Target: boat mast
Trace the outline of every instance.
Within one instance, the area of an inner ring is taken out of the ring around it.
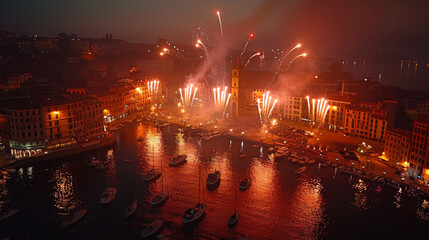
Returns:
[[[235,209],[234,213],[238,212],[236,211],[237,203],[237,190],[235,190]]]
[[[163,192],[163,180],[162,169],[163,171],[162,166],[162,160],[160,157],[161,167],[161,173],[162,187],[162,194]]]
[[[199,189],[199,198],[198,202],[200,205],[200,186],[201,188],[200,184],[201,186],[200,181],[200,177],[201,173],[200,175],[201,170],[201,166],[199,166],[199,183],[198,181]]]

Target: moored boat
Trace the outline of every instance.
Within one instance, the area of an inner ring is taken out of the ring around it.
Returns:
[[[137,202],[138,204],[137,200],[134,200],[126,210],[124,211],[123,216],[124,218],[128,218],[129,217],[135,213],[137,209]]]
[[[156,179],[160,176],[161,176],[161,172],[158,171],[154,169],[152,169],[148,171],[144,177],[143,180],[147,182],[152,181]]]
[[[186,162],[187,156],[188,155],[179,155],[175,156],[169,163],[169,166],[177,166],[181,164],[184,164]]]
[[[168,198],[168,194],[166,193],[161,193],[157,195],[151,199],[151,205],[155,206],[156,205],[160,204],[165,201]]]
[[[61,227],[66,227],[75,223],[78,221],[86,214],[88,210],[87,208],[85,208],[77,210],[61,223]]]
[[[101,204],[107,204],[111,202],[111,201],[115,199],[116,193],[116,188],[106,188],[102,194],[100,201]]]
[[[206,182],[207,186],[213,186],[217,184],[218,183],[219,183],[221,175],[221,172],[217,170],[216,170],[212,173],[208,174],[207,180]]]
[[[244,191],[245,190],[251,185],[251,180],[250,178],[246,178],[242,180],[239,186],[239,189]]]
[[[159,231],[162,226],[164,222],[164,220],[162,219],[157,219],[152,222],[146,227],[141,231],[141,237],[143,238],[147,238],[152,236]]]
[[[198,203],[197,204],[194,208],[191,208],[185,211],[183,218],[182,216],[182,221],[184,224],[188,224],[193,222],[197,220],[203,216],[205,214],[206,210],[206,204]]]
[[[238,222],[239,218],[239,214],[237,212],[233,212],[235,213],[228,219],[228,226],[231,227],[235,226]]]
[[[1,215],[0,216],[0,221],[1,221],[10,217],[11,217],[19,212],[19,209],[11,209],[7,211]]]

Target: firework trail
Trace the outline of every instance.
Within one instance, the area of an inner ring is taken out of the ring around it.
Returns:
[[[198,88],[194,88],[192,83],[185,88],[183,92],[181,88],[179,88],[180,96],[181,94],[181,102],[183,107],[189,109],[193,106],[193,104],[196,92],[197,92]]]
[[[158,94],[159,84],[159,80],[152,80],[147,82],[148,92],[150,96],[151,97]]]
[[[218,11],[216,12],[218,17],[220,28],[221,37],[223,38],[223,31],[221,19],[220,15],[220,11]]]
[[[286,70],[284,71],[288,71],[291,65],[297,58],[302,57],[306,57],[307,55],[307,53],[302,53],[304,54],[297,55],[289,64]]]
[[[257,100],[259,116],[261,123],[264,124],[268,123],[270,119],[272,112],[278,100],[276,99],[272,102],[272,98],[273,97],[269,96],[269,92],[263,94],[262,102],[259,98]]]
[[[240,58],[242,58],[242,56],[245,52],[248,45],[251,39],[253,38],[254,34],[253,33],[251,34],[250,35],[242,51],[240,55]]]
[[[192,68],[192,64],[190,60],[188,58],[178,51],[172,49],[164,48],[162,52],[160,52],[160,56],[164,56],[164,55],[173,53],[175,53],[171,55],[173,55],[181,60],[187,65],[191,68]]]
[[[254,54],[247,60],[247,61],[243,68],[244,70],[246,67],[250,62],[253,57],[260,56],[261,54],[262,53],[258,52]]]
[[[308,112],[309,118],[313,124],[317,124],[319,126],[323,126],[325,122],[326,116],[331,106],[327,104],[327,100],[323,98],[319,99],[311,99],[312,104],[310,106],[310,100],[309,96],[306,97],[308,104]]]
[[[270,82],[269,81],[269,85],[273,82],[275,78],[278,74],[280,70],[284,60],[288,55],[296,49],[301,47],[302,46],[301,44],[297,44],[296,46],[291,49],[284,55],[280,61],[280,62]]]
[[[223,89],[222,92],[220,87],[216,88],[213,88],[213,92],[215,109],[219,117],[220,116],[224,116],[228,105],[231,94],[232,93],[228,93],[227,95],[227,91],[228,87],[224,87],[224,91]]]

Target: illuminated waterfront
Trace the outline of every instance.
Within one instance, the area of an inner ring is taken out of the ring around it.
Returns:
[[[322,168],[315,164],[307,166],[307,171],[300,175],[294,173],[299,166],[286,160],[275,162],[267,158],[266,149],[253,147],[251,143],[243,143],[220,138],[208,141],[203,141],[177,132],[174,126],[165,127],[160,130],[153,126],[134,122],[118,132],[118,142],[114,147],[68,158],[60,162],[43,163],[19,169],[1,190],[1,204],[16,205],[21,211],[15,216],[0,223],[0,237],[9,237],[13,239],[65,238],[78,239],[138,239],[141,229],[155,218],[156,213],[165,220],[160,238],[185,239],[199,238],[216,239],[236,239],[246,235],[251,239],[338,239],[397,238],[403,236],[423,235],[428,233],[429,219],[429,203],[421,198],[411,198],[403,191],[337,172],[333,167]],[[192,227],[183,227],[181,219],[184,211],[198,203],[198,168],[201,164],[201,178],[204,183],[208,173],[216,168],[221,170],[222,175],[219,187],[209,192],[203,183],[201,197],[203,202],[207,204],[207,213],[204,219]],[[164,187],[171,197],[156,212],[149,202],[161,189],[161,178],[155,183],[148,184],[143,182],[143,176],[152,166],[153,153],[155,160],[155,168],[159,169],[163,160]],[[63,229],[58,224],[65,208],[80,204],[88,207],[88,214],[73,226]],[[101,194],[106,187],[117,187],[117,198],[105,207],[99,203]],[[135,197],[139,201],[136,216],[123,220],[122,213],[128,207],[130,197]],[[234,211],[234,194],[237,190],[237,210],[241,217],[237,225],[231,229],[227,225],[227,220]],[[88,162],[94,156],[102,161],[111,156],[114,160],[101,170],[90,168]],[[168,167],[168,163],[175,154],[188,154],[187,164],[174,168]],[[238,191],[238,185],[245,176],[252,178],[252,185],[245,191]],[[142,136],[147,137],[141,143],[135,140]],[[129,164],[124,159],[132,159]],[[48,183],[54,177],[55,181]]]

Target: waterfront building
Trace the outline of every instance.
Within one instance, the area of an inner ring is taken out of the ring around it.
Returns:
[[[16,158],[35,156],[42,154],[46,145],[45,141],[46,139],[46,130],[41,106],[37,104],[34,104],[29,101],[13,99],[15,100],[2,100],[0,104],[0,132],[2,144],[10,149],[11,155]]]
[[[303,97],[299,97],[289,96],[283,93],[279,92],[272,92],[272,95],[276,97],[276,99],[278,95],[278,101],[276,105],[273,110],[273,116],[284,119],[286,119],[300,122],[302,117],[303,111],[304,98]],[[262,99],[262,96],[259,98]]]
[[[351,105],[346,108],[344,131],[345,133],[366,139],[380,142],[384,142],[386,130],[387,130],[388,111],[384,109],[379,105],[367,104],[362,104],[358,105]]]
[[[325,120],[325,126],[332,130],[341,130],[344,128],[344,124],[346,113],[346,108],[352,103],[344,97],[339,96],[333,97],[335,96],[331,96],[326,99],[327,103],[330,107],[326,115]]]
[[[386,132],[385,145],[383,153],[381,159],[385,160],[389,165],[394,166],[400,164],[404,167],[409,167],[409,158],[410,150],[411,146],[412,132],[407,130],[397,128]]]
[[[410,165],[409,174],[415,177],[420,176],[427,182],[429,179],[429,114],[419,116],[415,119],[414,124],[412,136],[412,143],[410,155]]]

